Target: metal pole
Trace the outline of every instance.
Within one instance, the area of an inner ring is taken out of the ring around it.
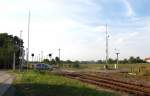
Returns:
[[[22,69],[22,57],[23,59],[22,55],[22,51],[21,40],[22,32],[24,31],[20,30],[20,57],[19,55],[20,59],[19,57],[20,61],[20,72]]]
[[[39,53],[39,64],[40,62],[40,58],[41,58]]]
[[[32,65],[33,63],[33,55],[32,57]]]
[[[116,70],[118,68],[119,60],[119,55],[120,53],[118,52],[120,51],[115,48],[114,50],[117,52],[115,52],[116,56],[116,63],[114,67],[115,67]]]
[[[117,57],[117,67],[118,69],[119,59],[119,54],[121,53],[116,53]]]
[[[43,60],[43,51],[41,51],[41,63]]]
[[[29,41],[30,37],[29,39],[30,26],[30,10],[29,10],[28,23],[28,46],[27,59],[27,70],[28,72],[29,62]]]
[[[59,53],[59,68],[61,64],[61,60],[60,53],[61,49],[58,49]]]
[[[106,67],[107,65],[108,67],[108,36],[107,27],[107,23],[106,26],[106,62],[105,69]]]
[[[60,59],[60,50],[62,49],[58,49],[59,53],[59,61]]]
[[[21,66],[21,70],[23,70],[24,58],[25,52],[23,48],[22,49],[22,59]]]
[[[15,51],[14,50],[13,57],[13,71],[15,71],[15,57],[16,59],[15,55]]]

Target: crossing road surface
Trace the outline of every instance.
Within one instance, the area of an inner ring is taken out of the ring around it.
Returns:
[[[13,79],[13,75],[12,77],[8,72],[4,71],[0,71],[0,96],[3,96],[4,94],[10,86],[13,81],[14,77]]]

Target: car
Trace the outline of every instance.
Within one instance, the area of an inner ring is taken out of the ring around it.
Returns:
[[[48,70],[53,68],[53,66],[48,64],[40,63],[39,64],[35,64],[34,67],[35,69],[42,70]]]

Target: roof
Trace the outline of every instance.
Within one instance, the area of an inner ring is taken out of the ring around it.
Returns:
[[[150,60],[150,57],[148,57],[144,59],[145,61]]]

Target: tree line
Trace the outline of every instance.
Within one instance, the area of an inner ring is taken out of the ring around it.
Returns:
[[[142,63],[146,63],[146,61],[145,61],[138,56],[139,57],[134,57],[132,56],[127,59],[128,58],[126,58],[122,60],[119,60],[119,63],[124,64],[133,64]],[[111,59],[111,57],[108,61],[108,63],[113,64],[117,62],[117,60],[115,59]]]
[[[122,60],[119,60],[119,62],[120,64],[137,64],[137,63],[146,63],[147,62],[140,58],[139,56],[138,57],[130,56],[129,58],[126,58]],[[86,62],[87,63],[89,64],[89,63],[94,63],[94,64],[105,64],[106,60],[97,60],[97,61]],[[112,58],[109,58],[108,61],[109,64],[115,64],[117,62],[117,59],[112,59]],[[84,62],[85,63],[85,62]]]
[[[0,33],[0,68],[11,68],[13,67],[13,63],[14,53],[15,55],[15,60],[16,66],[19,66],[19,62],[20,62],[19,58],[20,54],[23,54],[21,50],[20,49],[24,47],[23,44],[23,40],[16,36],[10,35],[7,34],[9,33]]]
[[[62,59],[61,62],[57,56],[56,58],[51,60],[50,62],[49,59],[47,59],[43,60],[47,63],[56,64],[57,62],[65,64],[71,64],[75,63],[84,64],[105,64],[106,60],[101,60],[93,61],[95,60],[87,61],[80,61],[76,60],[76,61],[67,60],[63,61]],[[146,63],[146,61],[145,61],[138,56],[139,57],[135,57],[131,56],[131,57],[123,59],[124,60],[119,60],[119,63],[124,64],[131,64],[142,63]],[[109,58],[108,61],[109,64],[114,64],[118,61],[115,59]]]
[[[89,61],[78,61],[64,60],[59,60],[59,57],[55,57],[55,58],[51,60],[47,59],[45,59],[44,58],[43,63],[45,63],[53,65],[57,65],[62,66],[67,64],[69,67],[76,67],[76,68],[80,67],[80,64],[105,64],[106,61],[105,60],[101,60],[93,61],[95,60]],[[122,64],[135,64],[142,63],[146,63],[144,60],[139,57],[134,57],[132,56],[127,59],[126,58],[122,60],[119,60],[119,63]],[[109,64],[116,64],[117,60],[115,59],[109,58],[108,61]]]
[[[80,61],[76,61],[66,60],[67,61],[63,60],[60,60],[59,57],[56,57],[50,60],[48,59],[44,59],[42,62],[42,63],[46,63],[52,65],[56,65],[60,67],[66,65],[66,64],[70,67],[77,67],[75,68],[79,67]]]

